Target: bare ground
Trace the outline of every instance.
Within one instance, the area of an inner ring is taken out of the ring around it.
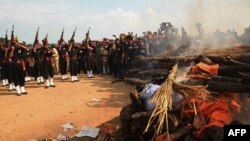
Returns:
[[[129,98],[128,94],[134,87],[121,83],[111,84],[112,77],[104,75],[99,75],[92,79],[88,79],[85,75],[81,75],[80,82],[72,83],[70,81],[62,82],[57,75],[55,79],[56,88],[44,89],[44,85],[37,85],[35,81],[26,83],[28,95],[16,96],[14,92],[8,92],[8,89],[1,86],[0,89],[0,141],[28,141],[31,139],[43,139],[46,137],[51,136],[55,137],[60,134],[70,136],[74,136],[81,128],[83,126],[95,127],[118,116],[120,111],[123,106],[129,103]],[[68,122],[72,122],[76,127],[70,131],[64,132],[62,128],[62,125]],[[94,98],[102,101],[100,102],[96,102],[92,100]]]

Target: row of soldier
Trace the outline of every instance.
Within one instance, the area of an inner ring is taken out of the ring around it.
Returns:
[[[27,93],[25,89],[25,81],[30,81],[33,75],[38,85],[45,84],[45,88],[55,87],[54,80],[55,67],[56,71],[60,70],[61,78],[63,81],[67,79],[67,73],[70,72],[71,82],[78,82],[79,80],[77,76],[80,72],[86,73],[89,79],[93,77],[93,71],[96,73],[102,73],[113,74],[115,78],[123,79],[125,74],[126,74],[132,59],[137,55],[143,52],[144,48],[143,41],[134,40],[134,36],[130,35],[121,34],[120,37],[113,40],[109,40],[105,38],[101,42],[97,41],[92,41],[89,37],[89,30],[86,34],[86,37],[82,43],[75,42],[74,38],[76,30],[73,33],[71,38],[67,43],[63,38],[64,30],[62,33],[57,45],[50,46],[48,42],[48,33],[42,41],[42,44],[39,43],[38,36],[39,28],[36,34],[35,40],[32,48],[30,48],[24,43],[20,43],[16,37],[14,37],[14,29],[13,27],[10,42],[8,41],[8,37],[6,32],[5,42],[0,42],[0,55],[1,75],[1,79],[4,86],[9,86],[9,91],[15,90],[18,96]]]

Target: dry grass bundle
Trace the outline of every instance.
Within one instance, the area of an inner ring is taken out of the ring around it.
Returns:
[[[153,96],[152,98],[152,102],[156,104],[156,107],[151,115],[146,128],[144,132],[147,132],[150,126],[157,121],[155,126],[156,128],[156,133],[154,134],[159,135],[162,131],[163,127],[166,127],[167,133],[169,132],[168,125],[168,110],[171,110],[172,108],[172,101],[173,85],[176,74],[177,73],[178,65],[176,65],[178,64],[174,65],[171,71],[166,80],[160,87]]]
[[[174,89],[178,92],[179,92],[184,95],[187,100],[195,99],[196,100],[200,101],[200,100],[202,101],[206,100],[210,98],[212,98],[212,97],[210,93],[206,88],[208,87],[206,86],[193,86],[185,85],[180,83],[174,82]]]

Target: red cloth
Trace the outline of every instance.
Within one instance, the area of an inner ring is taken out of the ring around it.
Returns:
[[[202,73],[206,73],[216,76],[218,75],[219,64],[209,65],[206,64],[201,62],[192,67],[190,72],[193,73],[198,74]]]
[[[212,126],[222,127],[231,123],[235,117],[240,111],[241,107],[242,106],[238,104],[238,98],[233,94],[232,94],[226,93],[228,94],[223,94],[215,100],[210,102],[198,102],[197,111],[199,116],[201,114],[205,118],[206,124],[204,125],[199,129],[193,132],[193,135],[199,138],[202,133],[208,128]],[[187,117],[188,118],[193,116],[194,115],[194,111],[193,109],[183,110],[183,117]]]

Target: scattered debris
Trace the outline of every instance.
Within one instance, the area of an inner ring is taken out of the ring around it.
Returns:
[[[56,141],[65,141],[69,140],[69,138],[60,134],[59,134],[56,139]]]
[[[62,126],[62,127],[65,132],[73,128],[74,128],[74,127],[73,123],[69,122],[63,125]]]
[[[83,128],[79,131],[80,132],[75,135],[77,137],[82,137],[86,136],[90,137],[95,138],[98,136],[100,128],[99,130],[99,128],[85,127],[81,127]]]
[[[92,98],[92,101],[97,102],[101,102],[102,100],[94,98]]]

